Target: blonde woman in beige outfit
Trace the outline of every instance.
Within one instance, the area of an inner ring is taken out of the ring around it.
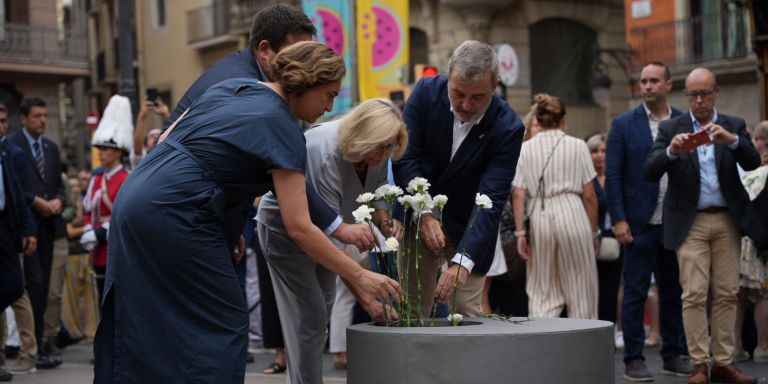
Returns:
[[[513,184],[516,228],[524,228],[515,232],[519,253],[528,263],[527,285],[526,290],[529,297],[529,315],[533,317],[558,317],[565,307],[570,318],[597,319],[598,286],[595,256],[598,245],[597,216],[597,200],[592,182],[596,175],[588,148],[583,141],[565,134],[565,106],[559,98],[544,94],[539,94],[534,97],[536,119],[542,129],[540,133],[523,144]],[[523,214],[526,198],[528,202],[527,212],[530,216],[530,234],[526,233]],[[532,240],[529,245],[526,235]]]

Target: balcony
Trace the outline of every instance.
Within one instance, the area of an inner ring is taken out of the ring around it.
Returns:
[[[214,0],[212,4],[187,11],[188,44],[196,48],[201,49],[228,42],[238,41],[239,37],[248,35],[254,15],[264,7],[280,3],[289,3],[293,5],[299,5],[299,1],[259,0]]]
[[[631,68],[633,72],[639,71],[645,63],[652,61],[661,61],[673,67],[684,65],[694,65],[707,62],[738,59],[745,59],[750,52],[748,45],[748,31],[746,23],[746,13],[739,10],[714,15],[706,15],[678,21],[634,29],[630,31],[629,41],[635,51],[631,61]]]
[[[61,31],[55,28],[30,26],[25,24],[7,23],[0,28],[0,70],[33,73],[44,73],[68,76],[88,76],[87,42],[85,32]]]

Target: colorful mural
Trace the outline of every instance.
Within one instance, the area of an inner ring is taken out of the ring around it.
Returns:
[[[335,100],[333,110],[324,116],[332,116],[344,113],[350,109],[353,103],[353,71],[352,62],[354,46],[353,41],[354,24],[352,6],[348,0],[302,0],[303,10],[317,28],[317,40],[331,47],[337,54],[343,57],[347,68],[347,74],[342,83],[340,93]]]
[[[356,2],[357,36],[358,79],[359,99],[363,100],[379,97],[388,97],[391,90],[402,90],[409,59],[408,52],[408,14],[409,2],[400,0],[360,0]]]

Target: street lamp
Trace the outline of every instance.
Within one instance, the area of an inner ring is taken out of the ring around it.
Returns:
[[[592,91],[593,98],[597,104],[603,107],[607,106],[609,98],[609,92],[613,82],[610,77],[607,65],[602,58],[602,54],[606,53],[615,60],[618,65],[623,69],[626,78],[627,84],[630,88],[630,92],[632,92],[635,81],[630,75],[629,70],[629,63],[630,57],[633,52],[631,49],[615,48],[602,48],[596,44],[593,47],[593,61],[592,74],[590,83]]]

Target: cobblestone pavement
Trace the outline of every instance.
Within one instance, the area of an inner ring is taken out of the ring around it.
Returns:
[[[15,377],[11,383],[24,384],[73,384],[92,383],[92,371],[93,367],[90,363],[92,355],[92,344],[83,344],[70,347],[64,350],[63,356],[64,364],[54,370],[39,370],[35,373]],[[254,362],[247,364],[246,383],[253,384],[286,384],[285,374],[269,375],[260,372],[272,362],[273,355],[271,351],[259,350],[254,354]],[[655,383],[686,383],[687,379],[660,374],[662,362],[658,352],[658,348],[651,348],[646,351],[646,360],[650,370],[655,376]],[[332,365],[333,358],[331,354],[324,354],[324,383],[329,384],[339,384],[346,383],[346,372],[334,369]],[[768,364],[757,364],[750,361],[738,365],[744,372],[758,377],[758,382],[768,384]],[[617,351],[615,358],[615,373],[616,383],[629,383],[622,379],[623,370],[622,351]]]

